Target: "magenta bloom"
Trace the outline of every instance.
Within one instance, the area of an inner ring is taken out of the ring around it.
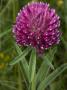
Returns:
[[[16,42],[21,45],[24,46],[29,46],[29,45],[36,48],[37,50],[37,51],[41,52],[55,44],[58,44],[60,40],[61,32],[57,29],[59,29],[60,23],[59,17],[56,13],[55,10],[50,8],[49,5],[49,4],[41,2],[32,2],[34,3],[30,3],[27,5],[22,9],[20,11],[18,14],[17,18],[16,19],[16,23],[13,28],[13,32],[16,39]]]

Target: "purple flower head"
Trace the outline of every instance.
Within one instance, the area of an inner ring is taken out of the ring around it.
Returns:
[[[42,52],[46,49],[47,49],[53,45],[56,44],[58,44],[60,40],[61,32],[58,30],[60,26],[60,22],[59,17],[56,13],[55,10],[50,8],[49,5],[49,4],[41,2],[32,2],[34,3],[30,3],[27,5],[22,9],[20,11],[18,14],[17,18],[16,19],[16,23],[13,27],[13,32],[16,39],[16,41],[19,45],[26,46],[31,46],[36,48],[38,50],[36,51]]]

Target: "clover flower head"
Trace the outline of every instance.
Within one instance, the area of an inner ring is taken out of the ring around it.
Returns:
[[[26,6],[22,8],[18,14],[18,16],[16,18],[16,22],[14,26],[13,27],[13,32],[16,39],[16,41],[19,45],[26,46],[30,46],[35,47],[37,51],[42,52],[46,49],[47,49],[53,45],[58,44],[60,40],[61,32],[59,30],[60,24],[60,20],[58,19],[60,19],[58,15],[56,14],[55,9],[50,8],[49,5],[49,4],[41,2],[33,2],[26,5]]]

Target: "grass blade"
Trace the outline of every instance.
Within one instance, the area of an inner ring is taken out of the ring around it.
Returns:
[[[37,84],[39,84],[47,75],[49,71],[49,70],[51,66],[53,70],[54,68],[52,64],[51,64],[53,60],[54,56],[55,52],[56,54],[57,48],[56,47],[54,48],[53,49],[49,51],[48,56],[48,58],[51,57],[50,60],[50,62],[46,60],[45,56],[47,55],[44,55],[45,60],[43,61],[40,67],[40,68],[37,73],[36,78]],[[45,64],[48,63],[49,62],[49,64]]]
[[[37,50],[33,49],[32,50],[29,63],[29,75],[30,81],[29,86],[30,90],[36,90],[36,51]]]
[[[67,63],[65,64],[64,64],[59,67],[54,71],[46,78],[42,81],[41,82],[37,90],[44,90],[47,86],[51,84],[53,80],[54,81],[61,73],[62,75],[63,71],[67,69]]]
[[[29,67],[27,62],[25,58],[22,60],[21,59],[20,66],[23,72],[26,79],[27,83],[29,83]]]
[[[29,52],[31,49],[30,47],[29,49],[29,47],[22,52],[18,45],[16,44],[15,43],[16,50],[20,57],[20,58],[18,56],[18,61],[17,61],[12,64],[15,64],[19,62],[20,59],[20,62],[19,64],[22,70],[23,71],[27,81],[29,82],[29,67],[27,62],[25,58],[25,57]]]
[[[5,86],[13,90],[16,89],[14,90],[18,89],[13,85],[15,84],[11,85],[12,84],[9,85],[8,83],[4,82],[0,82],[1,85],[4,86]]]
[[[7,34],[10,33],[11,29],[9,29],[0,34],[0,38],[1,38]]]
[[[29,70],[30,80],[31,78],[30,82],[32,82],[32,80],[33,80],[36,69],[36,52],[33,48],[32,51],[30,58],[29,65]]]
[[[45,62],[47,65],[48,66],[52,69],[54,70],[54,66],[53,66],[51,61],[50,61],[48,56],[47,55],[43,57],[43,60],[45,60]]]
[[[64,44],[66,49],[67,49],[67,44],[66,39],[65,41],[63,37],[61,37],[61,39],[63,43]]]
[[[18,56],[8,64],[11,65],[15,65],[16,64],[25,58],[25,57],[29,52],[31,49],[32,48],[27,47],[29,48],[27,48],[22,52],[20,53],[18,49],[17,48],[19,55],[20,56]]]

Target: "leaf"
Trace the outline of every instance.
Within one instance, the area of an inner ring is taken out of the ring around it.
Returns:
[[[45,62],[50,68],[54,70],[54,66],[53,66],[51,61],[50,61],[48,56],[47,55],[43,57],[43,60],[45,60]]]
[[[21,69],[22,69],[27,81],[29,82],[29,67],[27,62],[25,58],[23,60],[22,59],[20,63]]]
[[[67,0],[64,0],[64,5],[65,15],[67,15]]]
[[[37,50],[33,49],[32,50],[29,63],[29,75],[30,81],[29,86],[31,90],[35,90],[36,88],[36,51]]]
[[[31,83],[33,79],[36,71],[36,53],[35,49],[32,49],[32,50],[29,63],[29,73],[30,77],[30,81]]]
[[[0,34],[0,38],[1,38],[7,34],[10,33],[11,29],[9,29]]]
[[[24,50],[23,52],[19,52],[19,49],[17,48],[18,46],[16,48],[16,49],[19,54],[19,56],[18,56],[8,64],[11,65],[15,65],[16,64],[25,58],[25,57],[29,52],[31,49],[30,47],[29,49],[29,47]]]
[[[67,63],[64,64],[59,67],[54,71],[47,77],[42,81],[41,82],[39,85],[37,90],[43,90],[55,80],[59,75],[63,73],[63,71],[67,69]]]
[[[27,77],[26,74],[24,70],[23,66],[20,61],[19,66],[19,67],[22,77],[23,77],[23,81],[24,81],[27,88],[28,88],[29,84],[29,79],[28,81],[29,78],[29,66],[27,70],[28,71],[27,75],[28,75]],[[20,66],[20,64],[21,64],[21,65]],[[24,86],[24,85],[23,84],[23,86]]]
[[[49,52],[48,54],[49,55],[47,55],[50,60],[50,63],[49,64],[45,64],[49,62],[47,61],[45,57],[45,61],[44,59],[37,73],[36,78],[37,84],[39,84],[47,75],[51,66],[53,69],[53,66],[51,64],[53,60],[54,56],[55,52],[56,54],[57,48],[55,46],[52,50],[51,48]],[[43,56],[46,57],[46,55]],[[49,58],[50,57],[52,58]]]
[[[17,12],[18,14],[19,4],[18,0],[13,0],[12,2],[13,8],[12,6],[13,10],[13,20],[15,23]]]
[[[9,0],[6,5],[5,8],[4,7],[0,13],[0,17],[4,15],[2,14],[6,13],[4,12],[7,11],[8,8],[9,10],[9,6],[10,7],[12,2],[14,1],[10,0]]]
[[[15,84],[9,84],[5,82],[1,81],[0,80],[0,84],[3,86],[5,86],[13,90],[15,89],[16,90],[17,88],[16,89]]]
[[[36,74],[34,74],[34,77],[32,83],[29,85],[31,85],[30,90],[36,90]]]
[[[37,85],[43,80],[43,78],[47,77],[46,76],[47,71],[49,67],[48,66],[45,62],[45,60],[44,60],[41,65],[37,73],[36,77],[36,81]]]
[[[22,54],[22,51],[19,46],[15,43],[14,44],[14,45],[18,54],[18,55]]]
[[[29,83],[29,67],[27,62],[25,58],[25,57],[29,52],[31,49],[32,48],[27,47],[29,48],[27,48],[22,52],[18,45],[16,43],[15,46],[18,54],[20,55],[16,57],[16,59],[11,62],[10,65],[14,65],[20,62],[20,65],[22,69],[27,80]]]
[[[23,90],[23,86],[24,87],[22,83],[22,79],[23,80],[21,76],[20,66],[20,62],[18,65],[18,90]]]
[[[14,81],[10,80],[5,80],[1,79],[0,82],[1,83],[9,83],[15,85],[13,84],[17,85],[18,83]]]
[[[66,49],[67,49],[67,44],[66,39],[65,41],[63,37],[61,37],[61,39],[63,43],[64,44]]]

